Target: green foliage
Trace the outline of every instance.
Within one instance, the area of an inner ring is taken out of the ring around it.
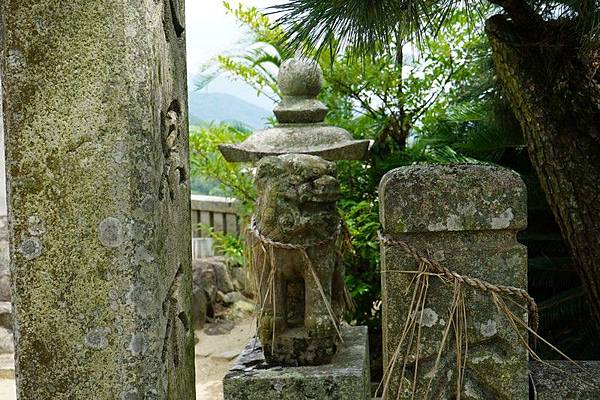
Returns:
[[[254,8],[225,6],[254,34],[255,43],[241,54],[220,56],[209,66],[199,87],[220,73],[242,80],[276,100],[279,96],[274,73],[282,60],[291,56],[290,48],[282,44],[285,36],[306,46],[306,54],[316,55],[324,70],[325,82],[320,98],[330,109],[326,122],[346,129],[357,139],[372,139],[374,143],[370,158],[364,162],[337,162],[343,198],[338,204],[353,239],[353,253],[345,259],[347,285],[356,304],[356,311],[347,318],[355,323],[369,325],[372,333],[380,330],[380,293],[377,188],[381,178],[390,169],[415,163],[495,163],[517,170],[528,184],[530,221],[553,220],[528,158],[520,128],[499,86],[493,67],[489,45],[471,11],[486,13],[486,7],[470,10],[448,7],[436,24],[412,46],[404,44],[407,31],[372,31],[356,41],[346,41],[343,34],[351,34],[350,28],[365,29],[374,20],[385,30],[388,23],[413,29],[421,20],[419,7],[430,7],[432,3],[402,2],[397,0],[333,2],[329,1],[293,0],[278,9],[285,13],[293,12],[274,26]],[[534,222],[521,238],[530,248],[530,288],[540,303],[542,335],[574,357],[585,356],[583,343],[593,342],[594,331],[578,317],[589,313],[578,278],[574,273],[567,252],[556,252],[563,245],[556,226],[537,226]],[[192,146],[192,166],[219,182],[219,190],[242,200],[249,216],[254,196],[248,167],[225,163],[216,151],[216,143],[240,142],[249,134],[243,129],[220,125],[197,129]],[[335,13],[354,13],[348,20],[331,26],[343,36],[335,36],[325,23],[316,24],[315,14],[300,13],[301,3],[321,12],[320,21],[338,21]],[[376,7],[385,4],[411,3],[417,5],[412,16],[404,14],[401,19]],[[241,260],[241,242],[216,235],[215,239],[223,251]],[[329,46],[331,51],[319,52],[314,48],[316,33]],[[361,58],[359,54],[378,46],[384,51],[371,58]],[[383,34],[388,35],[385,47],[373,38],[381,39]],[[546,358],[553,355],[546,349],[540,349]],[[360,9],[369,9],[370,14],[360,14]],[[314,18],[313,25],[301,18]],[[293,26],[291,33],[284,30]]]
[[[330,0],[290,0],[273,7],[273,12],[279,14],[279,24],[286,28],[290,45],[295,48],[301,47],[305,50],[317,49],[322,50],[329,49],[333,52],[339,51],[340,43],[348,43],[361,53],[371,52],[378,55],[387,48],[387,44],[395,41],[398,35],[419,31],[418,27],[422,25],[421,16],[429,7],[429,2],[422,0],[417,0],[406,2],[395,0],[376,0],[372,1],[358,0],[347,0],[342,2]],[[404,3],[410,3],[410,8],[406,8]],[[336,43],[335,38],[341,39]]]
[[[581,318],[590,313],[581,282],[573,267],[572,262],[546,201],[539,183],[529,160],[521,129],[499,87],[491,60],[490,50],[485,38],[481,37],[480,42],[471,48],[473,62],[469,67],[473,74],[460,81],[436,106],[429,109],[417,130],[415,148],[428,148],[430,153],[444,153],[443,158],[448,158],[450,152],[458,158],[499,164],[519,172],[527,185],[529,206],[529,228],[518,238],[529,248],[529,291],[539,303],[541,335],[574,359],[596,357],[600,350],[597,346],[583,345],[594,342],[594,329]],[[557,353],[548,347],[541,344],[537,352],[547,359],[557,358]]]
[[[347,317],[355,323],[368,325],[374,333],[381,328],[379,308],[380,293],[377,190],[381,177],[390,169],[415,163],[461,163],[488,162],[500,164],[518,170],[527,182],[531,210],[548,210],[541,190],[528,161],[521,130],[500,90],[492,64],[489,45],[483,34],[472,26],[465,11],[447,14],[437,39],[425,38],[420,45],[393,47],[375,59],[359,59],[353,54],[361,49],[349,48],[338,56],[324,51],[318,57],[324,70],[325,82],[320,98],[330,109],[326,122],[347,129],[356,139],[372,139],[374,143],[370,158],[364,162],[338,161],[338,174],[343,195],[339,207],[353,239],[353,254],[346,258],[347,285],[356,304],[356,311]],[[540,299],[542,333],[562,348],[577,355],[575,349],[587,337],[584,328],[573,334],[574,323],[560,324],[585,311],[585,302],[572,270],[560,273],[555,270],[561,263],[560,258],[546,256],[535,247],[545,229],[534,226],[527,231],[527,242],[533,245],[530,272],[534,294]],[[254,11],[239,8],[233,12],[253,31],[263,50],[268,51],[268,56],[251,48],[240,56],[218,57],[216,69],[252,84],[260,92],[267,88],[277,97],[274,68],[288,55],[278,41],[282,34],[278,29],[271,31],[267,21]],[[234,131],[225,126],[206,128],[219,132],[208,142],[216,143],[241,141],[247,134]],[[222,240],[224,250],[240,258],[239,243]],[[229,169],[236,166],[214,159],[213,170],[223,175],[223,164]],[[246,173],[243,187],[251,188],[250,177]],[[238,181],[218,175],[220,182]],[[229,189],[231,194],[241,198],[248,197]],[[227,172],[233,174],[246,171],[242,169]],[[275,32],[269,38],[263,32]]]
[[[482,23],[492,10],[506,13],[524,29],[531,29],[542,41],[544,21],[571,26],[570,30],[584,46],[594,42],[600,36],[600,15],[597,2],[586,0],[574,0],[566,2],[559,2],[544,0],[515,0],[511,1],[495,0],[484,1],[446,0],[427,1],[422,0],[289,0],[272,7],[271,12],[278,15],[277,25],[286,29],[286,44],[287,48],[336,52],[345,50],[344,44],[356,49],[360,57],[379,57],[383,51],[393,53],[393,49],[389,44],[401,39],[421,43],[433,37],[438,39],[444,36],[439,34],[447,24],[453,12],[457,11],[467,16],[469,21],[474,25]]]
[[[218,149],[218,144],[237,143],[249,137],[250,131],[242,125],[234,126],[227,124],[216,125],[212,124],[204,127],[192,126],[190,130],[190,152],[192,183],[204,188],[210,188],[209,194],[227,196],[237,198],[241,203],[240,222],[242,226],[248,223],[252,212],[256,195],[252,180],[252,171],[250,166],[237,163],[230,163],[226,162]],[[240,265],[245,265],[243,240],[238,236],[214,231],[210,226],[201,224],[200,228],[213,239],[215,248],[219,253],[224,255],[229,262]]]
[[[418,129],[417,147],[451,150],[462,156],[488,162],[498,163],[507,151],[515,150],[525,153],[525,144],[520,127],[499,87],[491,58],[491,52],[485,36],[479,35],[476,40],[470,41],[468,47],[470,63],[467,69],[468,74],[463,74],[460,79],[454,81],[454,88],[440,101],[425,114]]]
[[[365,200],[359,201],[344,199],[339,202],[339,209],[347,225],[349,232],[352,237],[353,248],[354,252],[346,262],[346,283],[357,308],[350,319],[357,324],[368,325],[373,331],[380,331],[381,317],[379,312],[378,301],[380,297],[380,280],[378,268],[379,262],[379,245],[377,235],[379,224],[378,206],[374,202]]]
[[[472,42],[470,74],[459,80],[437,105],[429,109],[418,128],[414,148],[428,148],[430,153],[452,153],[458,158],[499,164],[517,171],[526,183],[528,191],[529,213],[529,228],[518,238],[529,248],[529,290],[540,305],[540,332],[543,337],[574,358],[579,359],[599,354],[598,347],[582,344],[593,342],[594,332],[581,317],[589,314],[589,308],[585,301],[584,290],[572,264],[572,260],[566,248],[529,159],[521,129],[500,89],[500,85],[494,72],[490,49],[485,37],[481,35],[479,41]],[[557,358],[557,353],[546,346],[540,345],[539,352],[545,359]],[[449,154],[444,154],[443,158],[448,158]]]
[[[242,238],[235,235],[227,234],[222,232],[218,232],[208,225],[204,224],[199,224],[200,228],[209,235],[209,237],[213,239],[214,245],[214,249],[225,257],[227,261],[234,265],[246,266],[246,261],[244,251],[244,242]]]
[[[190,126],[190,152],[191,172],[192,178],[200,177],[204,180],[210,180],[217,185],[218,194],[237,198],[242,203],[244,215],[249,215],[256,196],[252,181],[252,175],[251,167],[243,164],[226,162],[218,149],[218,144],[237,143],[246,139],[251,132],[243,126],[233,126],[229,124],[216,125],[212,124],[205,127]]]
[[[379,301],[380,297],[379,246],[376,235],[379,224],[377,187],[383,175],[394,168],[415,163],[477,162],[477,160],[459,152],[447,144],[433,145],[419,141],[426,120],[447,107],[450,89],[457,87],[473,73],[469,68],[471,54],[464,49],[481,41],[481,36],[469,36],[466,29],[467,21],[465,15],[457,14],[450,17],[445,38],[425,47],[406,48],[398,55],[404,60],[400,65],[396,58],[384,53],[378,58],[359,61],[349,52],[331,61],[329,54],[321,54],[321,63],[324,67],[326,85],[320,98],[331,108],[326,122],[346,128],[356,139],[371,139],[375,142],[369,159],[364,162],[338,162],[338,174],[341,184],[343,200],[339,202],[339,207],[348,225],[353,238],[354,256],[346,262],[348,286],[357,305],[357,309],[352,318],[356,323],[369,325],[373,332],[380,330]]]
[[[442,39],[433,41],[426,46],[408,46],[397,42],[394,55],[385,53],[375,59],[358,60],[353,53],[359,49],[349,49],[345,54],[321,53],[318,59],[324,70],[325,84],[320,97],[330,110],[326,122],[346,129],[357,139],[371,139],[375,142],[368,161],[338,162],[338,174],[343,194],[339,206],[353,239],[353,255],[346,260],[347,284],[357,305],[356,312],[348,319],[370,326],[374,332],[380,330],[379,300],[380,296],[380,279],[378,270],[379,250],[376,233],[379,226],[377,195],[377,189],[382,176],[392,168],[417,162],[470,162],[475,161],[449,146],[412,145],[416,131],[431,115],[430,110],[443,109],[448,102],[449,91],[471,76],[469,46],[476,46],[481,40],[479,35],[469,35],[468,20],[464,13],[451,13]],[[259,93],[268,92],[277,97],[275,73],[282,59],[290,57],[290,51],[281,45],[284,34],[280,26],[272,26],[256,9],[239,6],[235,9],[226,4],[227,9],[254,35],[255,43],[240,54],[219,56],[207,69],[212,75],[225,74],[250,84]],[[246,194],[250,186],[248,174],[241,179],[248,184],[242,184],[233,176],[241,171],[234,165],[221,163],[220,155],[205,156],[201,170],[225,185],[236,184],[229,192],[251,207]],[[209,153],[216,148],[215,143],[241,141],[246,134],[233,133],[225,126],[205,128],[207,135],[202,146],[192,146],[198,151]],[[199,158],[192,149],[193,160]],[[241,194],[237,194],[241,185],[244,189]]]

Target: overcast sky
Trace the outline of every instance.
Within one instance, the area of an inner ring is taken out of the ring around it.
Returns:
[[[242,48],[244,41],[248,42],[248,35],[236,22],[233,16],[226,14],[222,0],[186,0],[186,17],[188,64],[188,75],[193,82],[193,75],[198,73],[201,66],[215,56],[238,48]],[[222,92],[235,95],[268,109],[272,108],[272,104],[267,98],[258,98],[253,90],[238,83],[231,82],[223,78],[219,78],[206,89],[211,92]],[[247,6],[254,6],[262,8],[285,1],[283,0],[230,0],[232,4],[242,3]],[[189,90],[194,90],[192,84]]]

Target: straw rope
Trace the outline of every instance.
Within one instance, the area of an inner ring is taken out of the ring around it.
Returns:
[[[380,243],[389,246],[398,246],[408,255],[415,259],[418,264],[422,263],[427,266],[430,271],[440,275],[452,282],[465,284],[472,287],[488,293],[494,293],[500,295],[507,295],[521,299],[527,306],[529,314],[529,325],[534,332],[538,330],[539,320],[538,308],[536,302],[527,291],[521,288],[494,284],[488,282],[481,279],[465,276],[453,271],[442,265],[437,261],[420,254],[405,241],[388,237],[383,232],[379,231],[378,234]]]
[[[275,248],[285,249],[290,250],[307,250],[308,248],[317,247],[324,245],[336,240],[340,234],[342,230],[343,225],[343,221],[341,221],[333,235],[331,237],[304,245],[281,242],[276,241],[263,234],[259,229],[255,217],[252,217],[250,228],[251,233],[263,243],[271,246]]]
[[[331,321],[341,342],[344,342],[336,317],[331,304],[328,299],[320,282],[307,251],[310,248],[322,246],[337,240],[344,227],[344,222],[341,220],[335,232],[328,238],[310,243],[306,245],[295,244],[275,241],[262,233],[259,229],[255,218],[253,215],[250,226],[250,232],[259,240],[262,245],[268,245],[271,251],[271,274],[275,269],[273,253],[274,248],[289,250],[295,250],[300,252],[314,280],[328,312]],[[273,333],[273,343],[275,343],[275,330]],[[275,301],[273,305],[275,308]]]

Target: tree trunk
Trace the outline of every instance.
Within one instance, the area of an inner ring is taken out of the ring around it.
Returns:
[[[530,157],[554,215],[576,261],[578,273],[586,289],[590,307],[596,327],[600,332],[600,77],[595,73],[600,66],[600,46],[592,47],[579,45],[581,37],[568,23],[542,22],[539,26],[523,28],[501,16],[496,16],[487,21],[486,32],[490,40],[496,69],[513,110],[521,125],[527,140]]]

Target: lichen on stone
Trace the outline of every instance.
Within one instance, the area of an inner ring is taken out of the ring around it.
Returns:
[[[38,257],[42,254],[43,247],[40,239],[36,237],[32,237],[24,240],[20,245],[19,250],[27,260],[31,260]]]

